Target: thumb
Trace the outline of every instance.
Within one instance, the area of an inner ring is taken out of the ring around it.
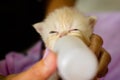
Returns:
[[[15,77],[17,78],[13,80],[45,80],[51,76],[56,70],[56,55],[51,51],[47,49],[45,53],[45,55],[42,60],[38,62],[29,69],[26,71],[17,76]]]

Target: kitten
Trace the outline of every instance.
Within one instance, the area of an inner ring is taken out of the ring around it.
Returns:
[[[33,25],[37,32],[41,35],[43,40],[45,43],[46,47],[51,48],[49,49],[53,49],[54,45],[56,40],[61,37],[67,35],[74,35],[72,36],[76,35],[84,37],[84,42],[86,42],[86,44],[89,44],[90,40],[90,37],[93,31],[94,24],[96,23],[96,17],[92,16],[86,16],[82,13],[77,11],[76,9],[67,7],[65,7],[63,8],[57,9],[53,12],[49,14],[43,22],[40,22]]]
[[[79,37],[81,38],[82,36],[83,41],[88,45],[90,41],[90,36],[91,36],[93,32],[93,28],[96,21],[96,18],[92,16],[86,16],[82,13],[77,11],[78,10],[71,8],[66,7],[58,9],[53,12],[49,14],[43,22],[40,22],[33,25],[37,32],[41,35],[43,40],[45,43],[46,47],[47,47],[52,50],[53,50],[54,45],[57,39],[58,39],[66,35],[70,35]],[[55,80],[56,74],[55,74],[48,80]]]

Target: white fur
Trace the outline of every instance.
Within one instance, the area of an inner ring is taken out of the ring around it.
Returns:
[[[62,8],[56,10],[48,15],[44,21],[36,24],[34,26],[38,33],[40,33],[40,34],[42,37],[47,47],[49,47],[51,50],[53,47],[55,42],[59,37],[62,33],[66,32],[68,36],[69,35],[73,33],[78,33],[78,34],[80,33],[76,31],[70,32],[69,31],[73,29],[79,29],[82,34],[84,35],[85,39],[89,42],[90,37],[93,31],[93,27],[96,21],[95,17],[91,16],[87,16],[80,12],[75,9],[66,7]],[[52,34],[48,33],[51,31],[56,31],[59,33],[57,34]]]

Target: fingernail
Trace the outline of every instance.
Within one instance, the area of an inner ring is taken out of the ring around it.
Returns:
[[[46,48],[43,58],[44,60],[46,58],[49,53],[49,50],[50,49]]]

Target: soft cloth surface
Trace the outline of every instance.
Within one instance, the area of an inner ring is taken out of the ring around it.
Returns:
[[[0,61],[0,74],[4,75],[4,76],[14,73],[18,73],[27,69],[32,65],[38,61],[38,59],[39,61],[41,57],[40,53],[42,48],[41,47],[41,42],[37,42],[32,48],[28,50],[26,55],[23,54],[25,53],[20,53],[12,51],[6,55],[6,56],[5,60]]]
[[[98,16],[98,20],[96,25],[95,28],[94,33],[98,34],[99,35],[103,38],[104,42],[104,43],[103,47],[109,52],[112,58],[112,60],[110,64],[109,65],[109,71],[107,75],[100,80],[120,80],[120,75],[119,77],[120,71],[119,66],[120,68],[120,61],[119,63],[120,57],[120,30],[119,32],[120,28],[120,13],[102,13],[100,14],[91,14],[94,15]],[[32,65],[39,60],[40,60],[41,55],[40,51],[41,53],[41,42],[37,42],[32,48],[27,51],[27,55],[24,55],[20,53],[16,52],[12,52],[8,53],[8,56],[7,54],[5,60],[0,61],[0,74],[5,75],[11,74],[14,73],[18,73],[27,69]]]
[[[98,21],[95,27],[95,33],[99,34],[103,39],[104,40],[104,44],[103,46],[110,54],[112,58],[112,60],[110,64],[109,65],[109,70],[108,74],[101,80],[120,80],[120,68],[119,70],[120,66],[120,61],[119,63],[120,57],[120,13],[106,13],[104,14],[97,14],[98,18]]]

